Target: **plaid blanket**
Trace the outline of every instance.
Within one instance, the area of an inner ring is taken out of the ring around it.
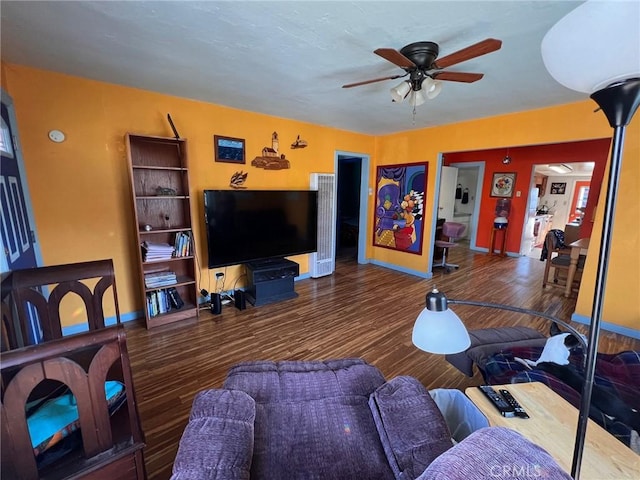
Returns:
[[[482,373],[487,383],[492,385],[514,383],[532,382],[537,381],[545,384],[575,407],[579,409],[581,392],[575,390],[551,374],[538,368],[529,369],[519,362],[515,358],[535,360],[541,356],[542,348],[538,347],[522,347],[500,352],[492,356],[487,362]],[[598,354],[594,382],[597,385],[607,388],[614,393],[628,405],[635,409],[640,410],[640,351],[624,351],[616,354]],[[613,420],[601,413],[591,418],[625,444],[630,446],[632,428],[622,422]],[[583,372],[583,351],[579,349],[569,357],[570,364],[579,372]]]

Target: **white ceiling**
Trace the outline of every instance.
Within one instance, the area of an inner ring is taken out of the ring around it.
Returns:
[[[1,0],[1,60],[74,75],[367,134],[385,134],[577,101],[587,97],[557,84],[544,69],[540,52],[541,39],[552,25],[582,1],[349,1],[265,1],[184,1],[20,2]],[[450,71],[482,72],[485,78],[473,84],[446,82],[440,96],[417,108],[415,123],[410,105],[392,103],[389,91],[400,80],[391,80],[343,90],[342,84],[403,73],[399,68],[372,53],[376,47],[400,48],[412,42],[428,40],[439,44],[441,57],[487,38],[503,40],[502,50],[450,67]]]

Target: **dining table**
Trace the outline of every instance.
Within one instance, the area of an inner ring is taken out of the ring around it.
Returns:
[[[578,261],[581,254],[586,255],[589,247],[590,238],[581,238],[569,244],[568,246],[571,250],[570,255],[570,262],[564,296],[569,297],[570,296],[574,278],[577,270]]]

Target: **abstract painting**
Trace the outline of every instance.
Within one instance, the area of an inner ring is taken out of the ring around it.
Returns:
[[[373,246],[387,248],[420,255],[422,251],[424,212],[424,200],[426,191],[428,162],[419,163],[390,165],[377,167],[376,187],[376,204],[374,218],[374,227]]]

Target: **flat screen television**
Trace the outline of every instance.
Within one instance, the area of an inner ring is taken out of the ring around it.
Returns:
[[[204,202],[208,249],[208,269],[251,262],[274,257],[281,257],[309,253],[317,251],[317,220],[318,216],[317,191],[291,190],[204,190]]]

